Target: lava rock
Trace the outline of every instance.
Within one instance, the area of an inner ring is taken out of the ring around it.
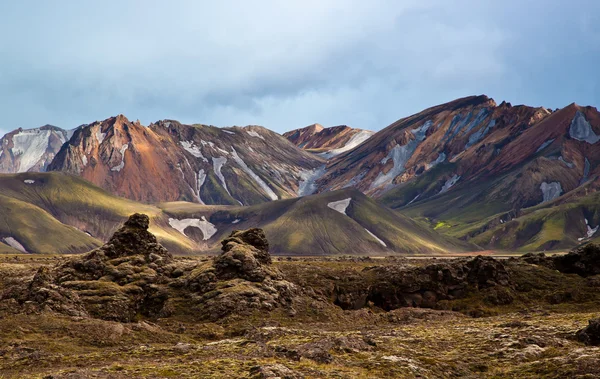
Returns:
[[[553,257],[554,264],[557,270],[564,273],[573,273],[585,277],[596,275],[600,274],[600,246],[592,243],[589,243],[582,247],[574,250],[565,255]]]
[[[600,346],[600,317],[595,319],[589,320],[589,325],[586,327],[580,330],[576,333],[576,338],[580,341],[587,345],[594,346]]]

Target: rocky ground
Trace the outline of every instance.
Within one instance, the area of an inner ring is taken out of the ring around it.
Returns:
[[[271,259],[267,240],[259,228],[236,232],[224,240],[222,253],[215,257],[172,257],[147,230],[149,220],[143,215],[133,215],[106,245],[85,255],[69,257],[0,256],[0,378],[326,378],[545,378],[595,378],[600,376],[600,300],[600,249],[592,244],[559,258],[536,255],[500,260],[484,257],[450,259],[424,259],[390,258]]]

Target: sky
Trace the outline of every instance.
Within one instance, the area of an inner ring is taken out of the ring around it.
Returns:
[[[317,122],[327,126],[344,124],[359,128],[379,130],[396,120],[437,104],[470,95],[486,94],[498,101],[556,108],[573,103],[600,107],[600,1],[594,0],[396,0],[204,1],[200,0],[138,1],[21,0],[0,2],[0,134],[20,127],[29,128],[50,124],[69,129],[121,113],[145,125],[161,119],[222,126],[259,124],[281,133]]]

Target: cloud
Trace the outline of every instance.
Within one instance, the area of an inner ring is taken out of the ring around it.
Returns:
[[[580,0],[587,12],[571,6],[567,10],[559,0],[522,2],[511,0],[500,3],[463,1],[365,1],[351,0],[311,1],[226,1],[205,3],[194,1],[129,1],[79,2],[69,1],[39,2],[25,1],[0,4],[0,69],[0,131],[51,123],[68,128],[121,113],[146,124],[166,117],[188,122],[227,125],[260,124],[280,132],[317,122],[327,125],[344,124],[378,130],[397,119],[437,103],[472,94],[484,93],[507,100],[557,107],[574,101],[592,103],[598,100],[598,76],[592,64],[598,56],[598,24],[594,16],[600,8],[595,2]],[[560,64],[561,60],[576,68],[576,72]]]

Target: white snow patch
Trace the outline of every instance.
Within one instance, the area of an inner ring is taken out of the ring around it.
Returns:
[[[588,180],[589,173],[591,168],[591,165],[588,159],[586,158],[585,157],[584,166],[584,171],[583,176],[580,182],[580,185],[584,183]]]
[[[587,236],[585,237],[578,238],[578,241],[580,241],[591,238],[598,230],[600,227],[600,225],[596,226],[595,228],[591,228],[589,224],[589,222],[586,217],[585,221],[587,229]]]
[[[368,233],[382,245],[382,246],[387,247],[387,246],[384,241],[383,241],[370,231],[369,230],[365,228],[365,231]]]
[[[187,237],[184,230],[188,227],[196,227],[202,231],[203,235],[203,240],[207,240],[211,238],[217,231],[215,225],[206,220],[205,216],[202,216],[201,219],[184,219],[180,220],[172,218],[169,218],[169,222],[170,226],[177,230],[182,234]]]
[[[248,167],[241,157],[240,158],[236,151],[232,146],[232,157],[237,164],[259,185],[271,200],[278,200],[278,196],[274,192],[261,178]]]
[[[242,220],[240,219],[236,219],[231,222],[232,224],[236,224],[240,222]]]
[[[227,159],[226,157],[213,157],[212,159],[213,165],[213,169],[227,193],[231,196],[231,195],[227,187],[224,176],[221,171],[222,167],[226,163]]]
[[[317,189],[316,181],[325,174],[326,170],[326,165],[321,166],[321,167],[309,170],[305,170],[301,171],[299,175],[301,179],[299,182],[298,196],[306,196],[314,193]]]
[[[570,125],[569,134],[571,138],[581,141],[584,141],[590,144],[594,144],[600,140],[600,136],[596,135],[592,128],[590,124],[586,119],[583,113],[578,110]]]
[[[351,199],[352,198],[348,198],[342,200],[331,202],[327,204],[328,207],[336,211],[345,215],[347,215],[346,210],[350,203]]]
[[[495,126],[497,120],[493,119],[492,119],[486,127],[482,129],[477,130],[477,131],[469,136],[469,138],[468,142],[465,147],[465,149],[473,145],[481,140],[489,131],[491,129]]]
[[[87,156],[86,155],[82,155],[82,161],[83,167],[87,166],[88,162]]]
[[[405,171],[405,165],[421,142],[425,139],[425,135],[427,131],[432,124],[432,121],[427,121],[422,126],[411,131],[415,135],[415,139],[410,141],[404,146],[397,145],[392,148],[386,157],[380,163],[384,164],[390,159],[392,159],[395,165],[386,173],[379,173],[378,177],[371,183],[371,188],[375,188],[384,185],[390,185],[395,177],[396,177]]]
[[[335,149],[319,154],[320,155],[325,158],[328,159],[350,150],[358,146],[364,142],[372,136],[375,133],[371,131],[360,131],[351,137],[346,144],[342,147]]]
[[[124,163],[125,152],[128,148],[129,147],[128,144],[124,144],[121,148],[120,150],[121,156],[121,160],[120,164],[112,168],[111,167],[111,171],[115,171],[119,172],[124,168],[125,162]]]
[[[98,129],[95,134],[99,145],[103,142],[107,134],[108,133],[102,133],[101,131],[101,127],[98,127]]]
[[[414,198],[408,203],[406,204],[408,205],[412,204],[414,202],[419,198],[421,194],[419,194],[414,197],[416,198]]]
[[[546,141],[536,150],[536,154],[537,153],[541,151],[552,143],[555,139],[551,139]]]
[[[207,175],[204,170],[205,169],[200,169],[198,173],[196,174],[195,172],[195,182],[194,180],[195,189],[191,188],[192,192],[200,204],[205,204],[202,200],[200,195],[201,189],[206,179]],[[183,171],[179,168],[179,169],[182,173],[183,175]]]
[[[48,148],[49,138],[52,132],[51,130],[32,129],[30,130],[24,130],[14,135],[12,139],[13,141],[13,147],[11,150],[14,156],[19,156],[19,167],[17,168],[17,172],[27,172],[40,161]]]
[[[191,154],[197,158],[201,158],[204,162],[208,162],[208,159],[203,156],[200,147],[196,146],[193,141],[181,141],[180,143],[183,148]]]
[[[440,194],[446,192],[457,183],[461,176],[459,176],[455,174],[454,176],[446,181],[439,193]]]
[[[24,253],[28,253],[28,252],[21,243],[14,238],[12,237],[5,237],[4,240],[6,243],[7,244],[15,249]]]
[[[255,131],[247,130],[247,133],[251,136],[263,139],[264,140],[265,140],[263,136],[256,132]]]
[[[540,189],[543,193],[543,201],[541,202],[545,202],[553,200],[557,198],[561,195],[562,191],[562,188],[560,182],[553,182],[549,183],[545,182],[541,182]]]
[[[432,168],[441,163],[445,161],[446,157],[446,156],[445,152],[441,152],[436,159],[436,160],[427,165],[427,169],[428,169]]]
[[[203,146],[207,146],[207,145],[211,147],[214,147],[214,143],[210,141],[206,141],[202,140],[200,141]]]
[[[574,166],[574,164],[570,162],[568,162],[561,156],[557,159],[562,162],[570,168],[573,168]]]
[[[236,133],[225,129],[221,129],[222,132],[229,134],[235,135]]]
[[[30,184],[34,184],[35,182],[35,180],[28,179],[23,181],[25,182],[23,183]]]

